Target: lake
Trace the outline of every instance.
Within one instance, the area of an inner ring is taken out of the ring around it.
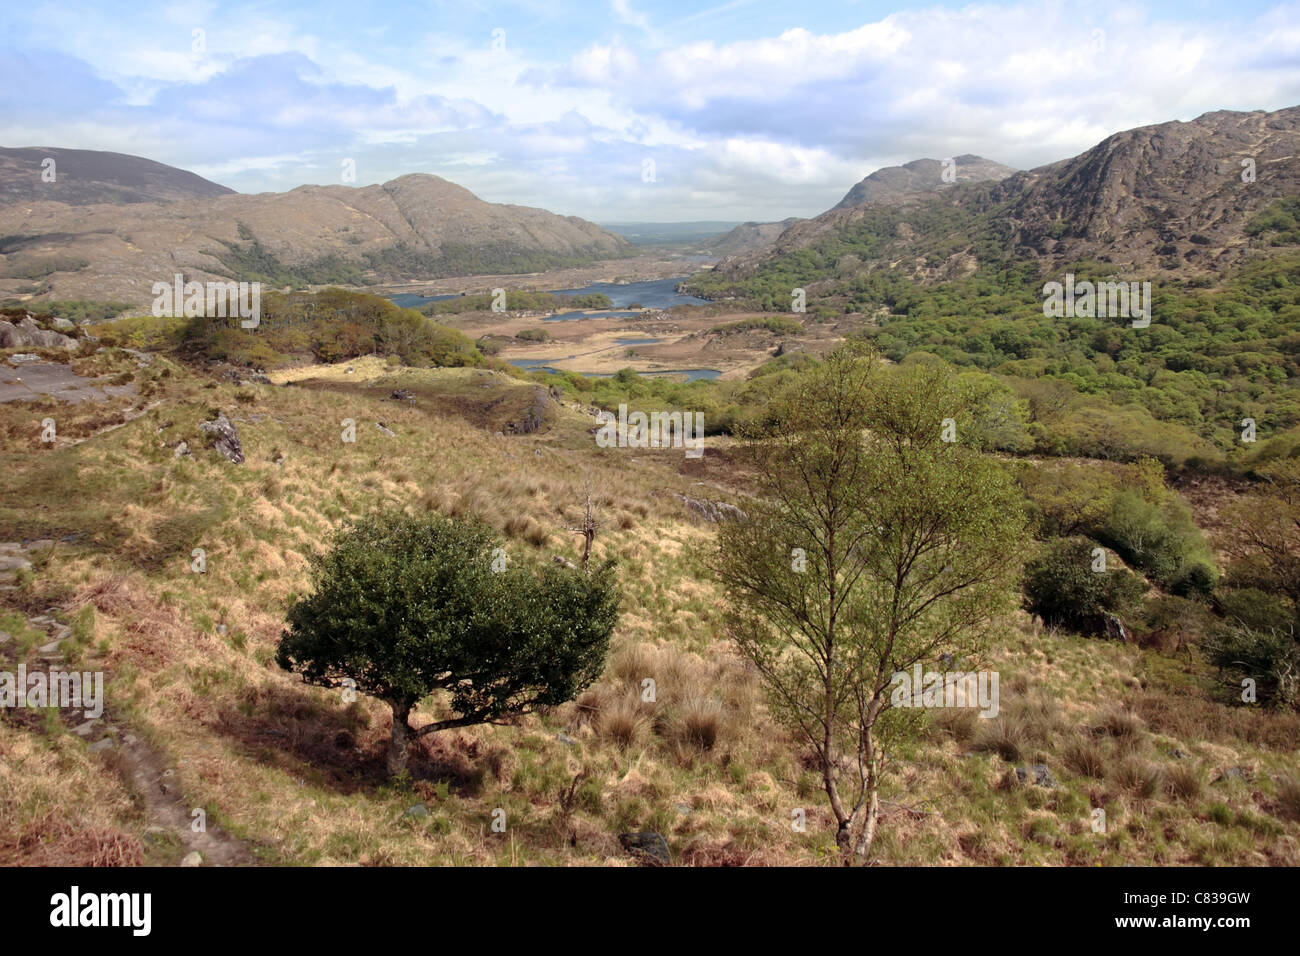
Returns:
[[[589,313],[570,312],[544,317],[548,321],[557,321],[612,317],[625,318],[635,317],[637,312],[617,311],[636,304],[649,309],[664,309],[678,305],[695,305],[708,304],[707,300],[692,296],[679,294],[674,289],[686,276],[672,278],[651,280],[623,284],[613,283],[593,283],[583,288],[551,290],[554,294],[575,295],[602,293],[611,298],[612,310]],[[402,308],[417,308],[428,303],[458,298],[459,294],[445,294],[426,296],[410,293],[402,293],[386,297]]]

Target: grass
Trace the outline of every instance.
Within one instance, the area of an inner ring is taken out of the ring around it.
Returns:
[[[118,429],[101,424],[141,405],[65,411],[90,440],[49,450],[23,431],[37,409],[0,406],[8,468],[0,478],[5,538],[81,532],[4,598],[0,629],[14,635],[0,659],[29,654],[40,635],[24,619],[51,606],[65,607],[76,647],[104,655],[112,712],[164,755],[182,791],[268,862],[313,865],[631,865],[616,839],[621,830],[657,829],[680,865],[835,865],[834,829],[816,765],[765,707],[759,679],[728,643],[719,594],[704,569],[713,533],[686,514],[675,494],[700,495],[697,480],[726,481],[724,472],[670,453],[597,449],[577,408],[557,407],[550,427],[531,435],[497,436],[498,414],[514,400],[517,381],[468,369],[406,370],[360,359],[343,367],[279,374],[278,381],[318,379],[330,385],[242,386],[213,383],[176,365],[145,404],[162,401]],[[1018,615],[1003,623],[988,663],[1004,675],[1001,713],[990,721],[961,708],[931,712],[930,730],[898,757],[886,783],[877,861],[887,864],[1300,864],[1295,716],[1215,704],[1155,651],[1045,631]],[[290,600],[309,586],[307,557],[344,521],[379,506],[478,517],[499,531],[513,560],[579,559],[578,525],[590,493],[599,527],[592,558],[617,557],[626,600],[605,673],[576,700],[506,726],[464,728],[422,738],[406,781],[382,779],[390,716],[375,702],[305,685],[274,667],[273,654]],[[0,710],[0,862],[139,862],[147,825],[117,775],[74,736]],[[196,427],[216,407],[236,421],[248,461],[234,467],[211,454]],[[1059,787],[1003,786],[1011,765],[1046,762]],[[1251,767],[1258,785],[1221,775],[1238,766]],[[341,441],[341,419],[357,421],[357,442]],[[1107,832],[1093,833],[1091,812],[1106,809]],[[417,394],[415,403],[386,400],[398,386]],[[192,571],[192,550],[206,553],[205,572]],[[497,809],[505,811],[507,833],[490,829]],[[190,458],[171,457],[180,439],[194,450]],[[405,815],[423,801],[428,817]]]

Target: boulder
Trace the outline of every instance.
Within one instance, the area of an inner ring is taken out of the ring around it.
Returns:
[[[508,423],[507,428],[511,433],[520,434],[529,434],[538,430],[544,425],[551,400],[548,390],[541,386],[536,386],[534,392],[534,398],[532,406],[521,421]]]
[[[675,494],[682,501],[693,516],[709,523],[719,523],[725,520],[747,520],[747,514],[740,508],[727,502],[698,498]]]
[[[245,461],[239,436],[235,427],[224,414],[220,413],[216,419],[199,423],[200,430],[212,438],[214,448],[229,461],[237,464]]]
[[[0,348],[52,348],[77,349],[76,339],[57,332],[44,330],[39,327],[29,315],[16,324],[0,320]]]
[[[76,326],[74,322],[65,318],[56,317],[51,320],[50,324],[55,330],[64,331],[75,330]]]
[[[1127,643],[1130,639],[1130,635],[1123,623],[1116,615],[1107,612],[1102,615],[1102,624],[1105,637]]]
[[[670,861],[669,848],[665,837],[661,834],[654,832],[636,832],[619,834],[619,842],[625,850],[642,861],[654,865],[668,865]]]
[[[1015,771],[1018,781],[1022,784],[1026,783],[1032,776],[1032,781],[1035,785],[1049,789],[1055,789],[1058,785],[1057,780],[1045,764],[1035,764],[1028,767],[1017,767]]]

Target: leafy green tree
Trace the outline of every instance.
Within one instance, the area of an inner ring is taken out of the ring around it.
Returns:
[[[537,568],[510,561],[484,526],[431,515],[418,518],[389,512],[367,518],[340,531],[330,552],[313,556],[313,593],[293,603],[276,658],[281,667],[300,672],[309,683],[341,687],[350,678],[358,690],[389,703],[394,718],[387,770],[394,775],[405,769],[412,711],[431,694],[442,692],[441,715],[414,731],[415,736],[525,714],[570,700],[599,676],[618,615],[618,595],[612,564],[603,565],[589,574],[548,565]]]
[[[837,823],[836,841],[847,862],[868,852],[877,829],[880,785],[892,746],[914,726],[913,711],[891,708],[892,675],[946,652],[976,652],[993,621],[1012,606],[1025,523],[1015,485],[994,460],[941,438],[942,419],[970,420],[969,396],[940,368],[916,367],[887,371],[871,356],[840,349],[773,403],[780,428],[750,436],[745,452],[757,478],[756,494],[743,505],[748,518],[721,525],[714,569],[729,594],[728,627],[742,654],[756,665],[775,713],[816,756],[824,790]]]

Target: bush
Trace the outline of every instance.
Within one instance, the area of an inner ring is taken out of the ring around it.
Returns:
[[[1096,544],[1087,538],[1073,537],[1049,542],[1042,547],[1038,556],[1026,565],[1023,586],[1026,609],[1044,620],[1047,624],[1064,626],[1083,631],[1096,630],[1104,613],[1123,614],[1140,600],[1146,588],[1141,580],[1126,570],[1093,571],[1093,554]]]
[[[1160,583],[1171,588],[1181,581],[1187,587],[1208,585],[1209,590],[1213,589],[1214,575],[1209,549],[1193,520],[1190,510],[1179,498],[1169,495],[1159,504],[1151,502],[1138,490],[1126,490],[1117,495],[1113,507],[1098,532],[1098,538],[1122,556],[1127,563],[1148,573]]]
[[[1238,623],[1225,625],[1218,629],[1206,640],[1204,648],[1210,662],[1228,675],[1233,699],[1241,702],[1243,680],[1254,679],[1257,702],[1265,705],[1293,707],[1300,703],[1300,647],[1296,643],[1293,627],[1259,629]]]
[[[301,672],[308,682],[333,687],[351,678],[354,688],[387,702],[394,713],[389,758],[390,775],[404,769],[409,714],[422,699],[439,690],[449,695],[448,706],[456,716],[424,725],[418,734],[490,721],[569,701],[600,675],[617,614],[618,597],[611,564],[586,574],[547,564],[535,570],[522,562],[510,562],[485,526],[431,515],[412,518],[398,512],[371,516],[340,531],[331,552],[313,557],[314,594],[295,602],[288,612],[289,628],[280,641],[276,660],[283,668]]]
[[[1172,593],[1181,597],[1208,599],[1212,594],[1217,583],[1218,575],[1214,568],[1204,563],[1199,562],[1185,567],[1177,574],[1170,586]]]

